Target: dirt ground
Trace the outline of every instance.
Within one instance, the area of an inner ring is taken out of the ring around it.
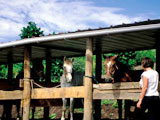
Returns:
[[[113,120],[118,119],[118,108],[113,108],[112,104],[107,104],[109,105],[104,104],[100,107],[102,108],[101,111],[101,116],[102,120],[106,120],[111,119]],[[56,106],[58,107],[50,107],[49,110],[49,114],[50,118],[59,120],[61,116],[62,108],[61,106]],[[42,118],[43,118],[43,114],[44,108],[42,107],[36,107],[36,112],[35,110],[34,117],[35,119]],[[75,109],[75,111],[73,111],[77,114],[75,114],[75,118],[79,118],[79,120],[81,120],[83,115],[83,110],[81,109]],[[16,106],[14,104],[12,107],[12,118],[16,118],[17,116]],[[0,117],[2,117],[3,111],[3,107],[4,106],[0,105]],[[68,115],[69,111],[70,110],[67,110],[66,117],[67,119],[69,115],[69,113]],[[132,106],[131,111],[134,111],[134,109]],[[124,118],[124,110],[123,113],[122,117]],[[30,116],[31,118],[31,115]]]

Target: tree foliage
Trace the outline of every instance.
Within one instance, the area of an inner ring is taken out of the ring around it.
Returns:
[[[118,56],[119,61],[120,61],[124,64],[131,68],[131,67],[136,65],[137,63],[135,57],[136,59],[136,52],[132,51],[128,51],[130,52],[123,52],[119,53],[119,58]]]
[[[53,59],[52,62],[51,77],[52,81],[54,82],[58,82],[60,78],[61,74],[62,76],[63,70],[63,59]]]
[[[36,24],[37,23],[32,22],[28,22],[28,26],[26,27],[22,27],[24,28],[20,31],[22,32],[20,35],[21,39],[28,38],[37,37],[44,36],[43,31],[42,32],[40,27],[39,29]]]
[[[2,79],[6,79],[8,75],[8,69],[7,65],[0,65],[0,78]]]
[[[140,65],[141,64],[141,60],[145,57],[149,57],[150,58],[155,62],[156,62],[156,50],[154,49],[150,50],[146,50],[140,51],[136,51],[136,55],[135,59],[137,63],[137,65]]]

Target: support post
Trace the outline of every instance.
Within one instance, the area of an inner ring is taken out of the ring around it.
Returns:
[[[29,120],[29,115],[30,105],[31,91],[30,84],[31,70],[30,66],[31,56],[31,47],[27,46],[25,46],[24,53],[24,92],[23,90],[24,94],[23,92],[24,97],[23,104],[23,120]]]
[[[12,57],[13,56],[9,55],[8,60],[8,81],[11,82],[13,74],[13,68]]]
[[[12,58],[11,54],[9,54],[8,59],[8,82],[10,85],[12,81],[13,71],[13,67]],[[12,118],[11,114],[12,108],[12,104],[8,103],[5,103],[3,107],[4,111],[3,115],[4,114],[6,114],[6,119],[11,119]]]
[[[156,43],[156,69],[159,74],[160,74],[160,34],[159,36],[160,32],[160,29],[156,34],[156,40],[157,38]]]
[[[51,54],[50,50],[46,50],[46,83],[50,83],[51,81]]]
[[[92,49],[93,39],[91,38],[89,38],[86,43],[86,56],[85,71],[85,75],[84,82],[85,90],[84,105],[84,120],[92,120],[92,112],[93,114],[92,107],[93,109],[92,104],[93,99],[92,84],[92,73],[93,57],[93,47]]]
[[[97,83],[102,83],[101,77],[102,71],[102,63],[101,48],[100,44],[101,43],[97,44],[96,49],[96,80],[99,82]],[[95,120],[101,120],[101,100],[94,100],[95,110],[95,115],[94,116]]]
[[[44,82],[48,83],[51,83],[51,54],[50,50],[47,49],[46,52],[46,81]],[[49,119],[49,108],[51,107],[44,107],[44,117],[45,119]]]

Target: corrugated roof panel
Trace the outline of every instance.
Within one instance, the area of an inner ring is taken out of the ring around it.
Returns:
[[[105,28],[95,29],[85,30],[81,30],[81,31],[62,34],[35,38],[26,39],[19,41],[2,44],[0,44],[0,63],[7,63],[10,55],[13,59],[13,62],[23,61],[24,47],[25,45],[29,45],[32,46],[32,59],[40,58],[43,59],[46,57],[46,53],[47,49],[51,51],[51,57],[56,58],[54,57],[70,56],[74,56],[85,55],[86,44],[86,40],[90,37],[92,37],[94,41],[93,42],[93,49],[95,54],[96,48],[98,46],[102,47],[102,51],[103,53],[108,52],[116,52],[132,50],[151,49],[155,48],[157,37],[155,36],[159,35],[160,31],[160,20],[152,20],[154,21],[149,20],[151,21],[146,21],[138,23],[130,24],[122,24],[122,25]]]

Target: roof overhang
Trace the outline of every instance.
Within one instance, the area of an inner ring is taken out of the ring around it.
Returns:
[[[49,50],[51,53],[51,57],[53,58],[57,58],[65,56],[71,57],[72,56],[81,56],[85,55],[86,44],[86,40],[89,38],[93,38],[93,50],[94,54],[96,52],[96,48],[101,49],[102,53],[116,52],[134,50],[154,49],[157,45],[159,40],[158,37],[160,33],[159,31],[160,29],[160,20],[159,23],[154,24],[136,25],[135,24],[128,26],[127,25],[119,27],[115,27],[99,29],[83,31],[74,32],[72,33],[60,34],[49,36],[38,37],[25,39],[6,43],[0,44],[0,63],[7,63],[12,57],[13,62],[16,62],[23,61],[24,53],[24,46],[27,45],[31,46],[32,50],[32,60],[38,58],[42,59],[46,58],[46,55]]]

